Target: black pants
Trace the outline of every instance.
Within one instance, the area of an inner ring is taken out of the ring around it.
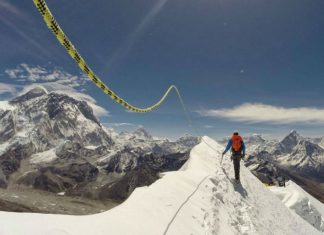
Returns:
[[[234,167],[235,177],[236,180],[240,180],[240,167],[241,155],[232,154],[234,155],[232,155],[233,163]]]

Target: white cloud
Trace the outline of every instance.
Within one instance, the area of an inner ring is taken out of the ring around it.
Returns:
[[[27,64],[23,63],[12,69],[6,69],[5,72],[9,78],[16,80],[19,82],[55,82],[59,84],[68,86],[73,87],[80,87],[86,84],[89,81],[85,75],[77,76],[71,74],[64,71],[60,69],[56,68],[52,70],[39,66],[31,66]]]
[[[13,95],[17,94],[18,90],[17,92],[17,87],[14,85],[2,83],[0,83],[0,95],[3,94],[9,94]]]
[[[289,108],[277,106],[268,105],[259,103],[246,103],[232,108],[226,109],[214,109],[198,111],[200,115],[208,117],[223,118],[229,119],[233,121],[240,121],[252,123],[265,123],[282,124],[299,123],[310,124],[314,123],[315,124],[324,123],[324,109],[309,107],[301,107]]]
[[[98,117],[105,117],[110,116],[110,112],[104,108],[94,103],[89,103],[88,101],[88,105],[93,109],[94,114]]]

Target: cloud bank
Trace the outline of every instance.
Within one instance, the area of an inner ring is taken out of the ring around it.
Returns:
[[[304,124],[324,124],[324,109],[311,107],[297,107],[291,108],[276,106],[268,105],[260,103],[245,103],[243,104],[232,108],[222,109],[213,109],[197,111],[201,116],[209,117],[222,118],[228,119],[232,121],[244,122],[253,123],[260,123],[283,124],[291,124],[295,123]]]
[[[0,83],[0,94],[11,94],[11,96],[15,96],[23,94],[36,87],[41,87],[45,88],[48,92],[52,92],[61,93],[68,95],[78,100],[85,101],[91,106],[94,112],[98,117],[109,116],[109,111],[102,107],[96,104],[96,100],[92,97],[85,93],[87,85],[89,81],[84,75],[76,76],[78,75],[73,75],[62,70],[57,68],[53,69],[49,69],[41,66],[32,66],[23,63],[19,65],[13,69],[6,69],[5,72],[8,78],[12,79],[14,83],[12,84],[4,83]]]
[[[0,95],[5,94],[17,94],[18,91],[16,86],[14,85],[4,83],[0,83]]]
[[[19,82],[30,82],[34,83],[36,82],[40,83],[45,82],[54,82],[57,84],[65,85],[74,88],[84,86],[89,81],[85,75],[76,76],[66,72],[58,68],[50,69],[40,66],[31,66],[27,64],[23,63],[12,69],[6,69],[5,72],[8,76],[10,78]]]

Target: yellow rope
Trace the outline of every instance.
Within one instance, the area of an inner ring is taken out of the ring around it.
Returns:
[[[162,104],[167,97],[173,88],[177,93],[179,97],[179,92],[175,85],[171,85],[159,101],[153,105],[145,108],[139,108],[132,105],[127,102],[120,97],[114,92],[103,82],[99,78],[87,64],[72,43],[64,33],[55,19],[44,0],[33,0],[35,5],[39,11],[48,27],[53,33],[56,37],[59,42],[63,45],[68,53],[71,57],[78,65],[81,70],[86,74],[89,79],[95,83],[98,88],[102,89],[102,91],[108,95],[115,101],[127,109],[131,111],[140,113],[149,112],[155,109]]]

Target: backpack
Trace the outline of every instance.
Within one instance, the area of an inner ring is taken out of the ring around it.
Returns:
[[[241,136],[237,135],[233,135],[232,138],[232,150],[237,153],[241,151],[242,149],[242,143],[243,141]]]

